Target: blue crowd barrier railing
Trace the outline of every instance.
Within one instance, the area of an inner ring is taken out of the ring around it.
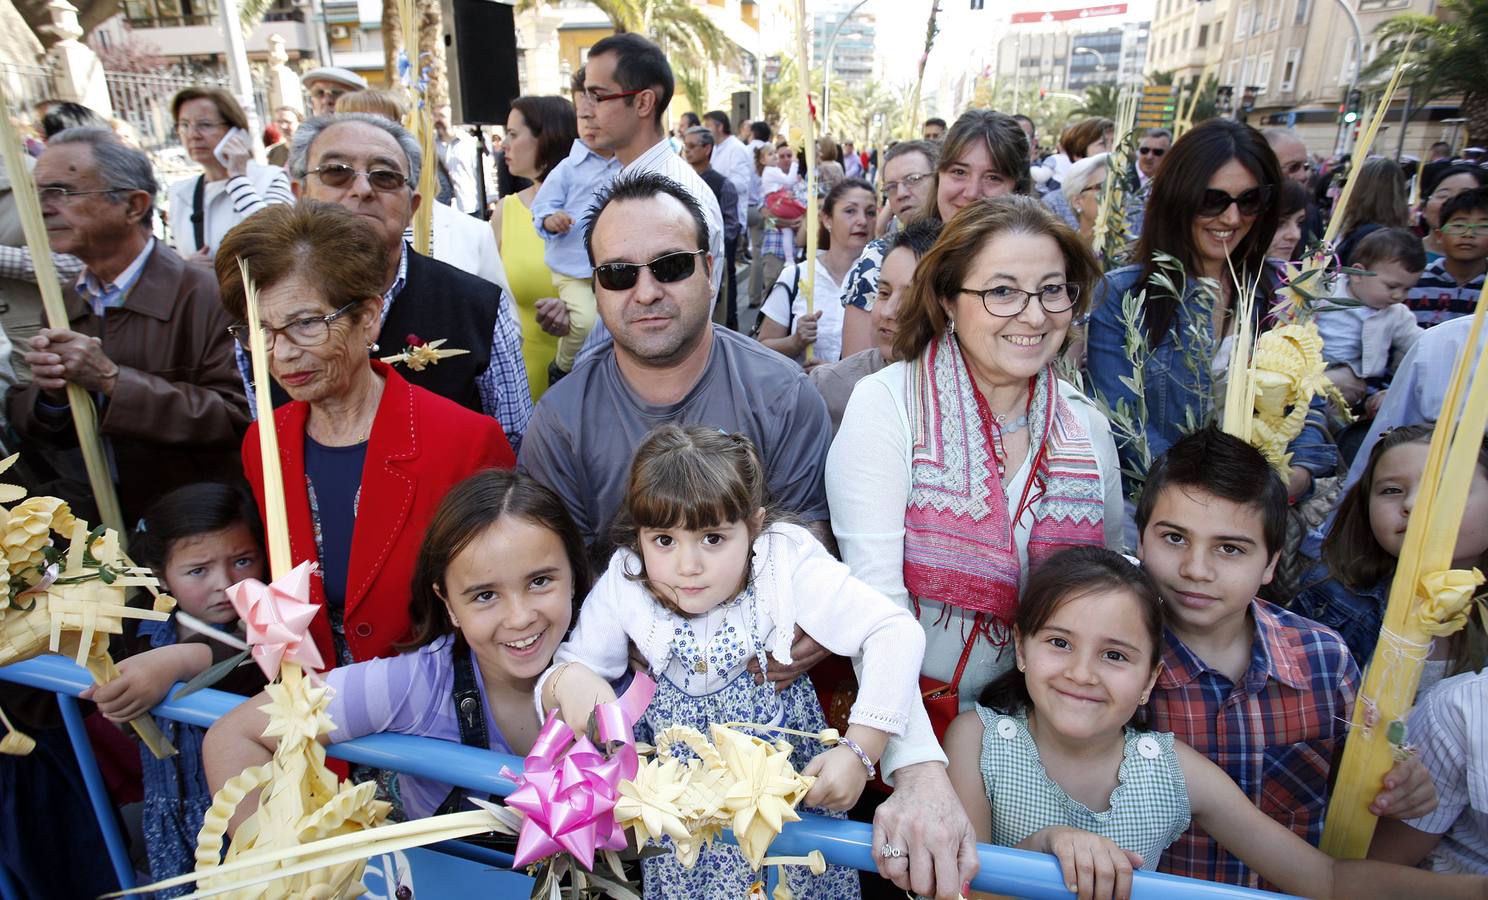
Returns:
[[[351,762],[431,778],[476,792],[506,796],[516,785],[499,773],[502,767],[520,770],[521,758],[428,738],[388,734],[363,737],[327,747],[328,755]],[[45,655],[0,668],[0,679],[56,693],[114,869],[126,888],[135,884],[129,859],[79,714],[77,695],[93,683],[88,672],[61,656]],[[1067,900],[1071,895],[1064,885],[1057,862],[1049,855],[979,844],[980,875],[971,883],[974,890],[1036,900]],[[771,846],[770,855],[789,856],[820,850],[829,863],[875,872],[870,825],[804,814],[801,822],[789,823]],[[1151,872],[1137,872],[1133,884],[1133,900],[1278,900],[1282,895]],[[239,696],[205,689],[182,700],[168,698],[152,711],[156,716],[205,727],[243,701]],[[511,866],[511,856],[468,844],[449,842],[429,848],[491,866]],[[19,897],[0,869],[0,898]]]

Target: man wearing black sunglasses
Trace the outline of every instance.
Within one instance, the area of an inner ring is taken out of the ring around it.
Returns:
[[[1148,128],[1139,141],[1136,168],[1140,184],[1143,188],[1156,175],[1166,154],[1172,143],[1172,133],[1167,128]]]
[[[382,331],[374,355],[396,354],[415,341],[447,340],[447,348],[470,351],[416,371],[401,372],[410,382],[498,420],[514,449],[518,446],[531,414],[532,402],[521,354],[521,334],[500,286],[413,251],[403,239],[417,209],[426,199],[416,190],[422,161],[417,141],[399,124],[364,113],[312,118],[295,133],[289,164],[296,196],[338,204],[369,221],[390,252],[382,309]]]

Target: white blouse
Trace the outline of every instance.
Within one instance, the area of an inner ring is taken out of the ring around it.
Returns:
[[[813,352],[813,356],[824,364],[836,363],[841,356],[844,311],[841,299],[843,285],[834,280],[824,261],[826,251],[818,251],[813,284],[813,310],[821,313]],[[806,314],[805,297],[797,279],[797,262],[784,266],[762,307],[761,313],[778,324],[787,327],[789,335],[798,332],[801,318]],[[788,306],[791,287],[795,287],[795,296]]]
[[[233,176],[222,181],[208,182],[204,185],[203,207],[205,219],[203,232],[206,245],[214,253],[229,230],[249,216],[270,204],[293,204],[294,200],[287,175],[283,168],[249,161],[246,176]],[[169,188],[168,206],[173,248],[185,257],[198,251],[192,219],[195,189],[200,175],[194,175],[175,182]]]
[[[905,513],[910,496],[912,436],[905,385],[905,363],[900,361],[862,379],[855,388],[828,456],[825,478],[833,529],[844,561],[856,576],[907,610],[914,610],[903,580]],[[1061,380],[1059,391],[1091,438],[1105,495],[1104,527],[1107,547],[1120,549],[1124,511],[1119,463],[1108,420],[1079,390]],[[920,600],[918,616],[927,636],[922,674],[949,683],[966,645],[966,634],[974,617],[957,608],[948,610],[938,601]],[[1012,649],[977,640],[958,688],[962,709],[969,708],[986,685],[1012,665]],[[891,742],[884,755],[884,769],[944,758],[923,712],[912,721],[903,739]],[[1006,488],[1010,519],[1031,473],[1031,454],[1027,455]],[[1013,525],[1024,578],[1027,570],[1027,544],[1034,516],[1031,508]]]
[[[700,641],[709,641],[709,627],[730,619],[745,625],[753,617],[759,645],[787,666],[796,625],[834,654],[852,658],[861,688],[848,720],[895,735],[903,733],[914,708],[923,711],[918,692],[919,661],[924,648],[924,633],[905,610],[850,574],[847,566],[832,557],[808,530],[794,525],[776,524],[755,539],[751,576],[756,600],[752,612],[739,603],[726,604],[709,615],[689,620]],[[639,561],[631,551],[620,549],[583,603],[573,632],[557,650],[551,667],[538,681],[535,691],[540,713],[543,683],[559,665],[577,660],[609,682],[618,679],[628,667],[628,644],[633,642],[653,674],[667,672],[679,656],[673,639],[680,617],[657,602],[641,584],[626,576],[640,571]],[[706,681],[695,681],[690,691],[700,696],[708,692]],[[735,672],[748,662],[730,657]],[[753,644],[748,635],[739,634],[739,644]]]

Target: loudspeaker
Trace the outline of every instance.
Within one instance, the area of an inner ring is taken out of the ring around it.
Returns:
[[[751,117],[751,110],[753,94],[749,91],[736,91],[731,94],[731,121],[734,133],[747,143],[748,133],[745,125]]]
[[[475,125],[505,125],[512,102],[520,93],[513,5],[489,0],[441,0],[449,92],[454,124]]]

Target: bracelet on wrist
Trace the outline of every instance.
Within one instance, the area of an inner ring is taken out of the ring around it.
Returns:
[[[876,766],[860,745],[847,737],[843,736],[838,739],[838,743],[853,752],[867,769],[867,777],[872,780],[876,775]]]

